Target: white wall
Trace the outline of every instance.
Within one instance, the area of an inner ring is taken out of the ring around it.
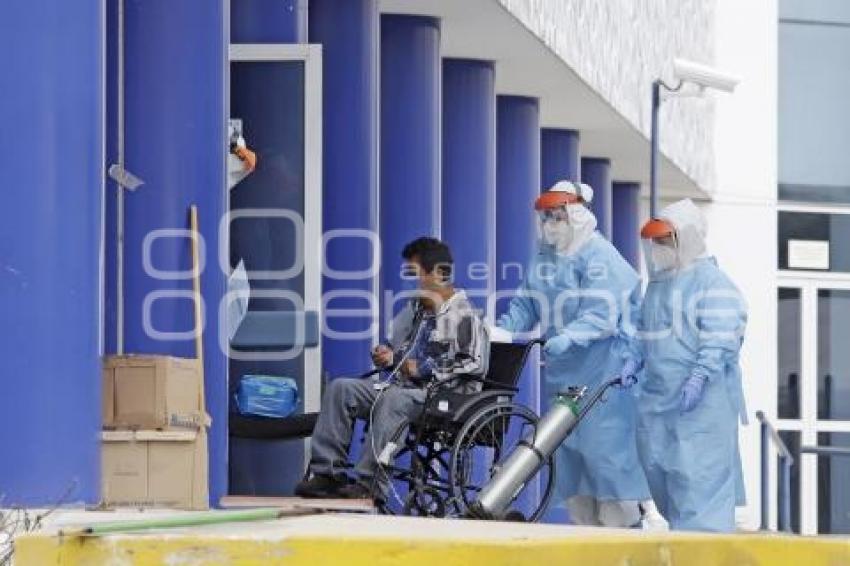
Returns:
[[[759,409],[774,418],[776,414],[777,330],[776,268],[777,240],[776,228],[777,146],[777,0],[717,0],[715,11],[716,23],[715,66],[740,77],[742,81],[733,95],[718,95],[716,101],[714,143],[716,170],[716,187],[712,202],[704,205],[709,221],[709,246],[723,268],[742,290],[749,304],[749,320],[743,353],[742,364],[750,425],[741,430],[741,447],[749,505],[738,515],[743,527],[758,528],[760,506],[759,429],[754,414]]]
[[[713,58],[714,34],[714,0],[497,0],[537,36],[639,131],[649,138],[651,83],[660,77],[672,82],[672,61],[675,56],[710,64]],[[714,186],[712,140],[713,106],[710,101],[689,102],[668,101],[661,114],[661,150],[702,188],[710,192]]]

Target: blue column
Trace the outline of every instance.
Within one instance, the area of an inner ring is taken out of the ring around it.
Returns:
[[[541,189],[545,190],[551,187],[559,180],[580,181],[580,157],[579,148],[580,136],[578,131],[569,129],[546,128],[541,130]]]
[[[354,230],[375,235],[377,231],[378,192],[378,63],[379,25],[377,0],[311,0],[309,16],[309,41],[323,44],[323,88],[324,96],[323,119],[323,231]],[[368,270],[374,259],[372,244],[364,237],[335,237],[327,246],[325,264],[334,270],[352,272]],[[333,376],[357,371],[359,362],[363,360],[371,345],[371,338],[347,340],[330,338],[326,335],[323,339],[323,367]],[[349,294],[328,301],[326,308],[363,310],[378,306],[365,299],[364,295],[374,295],[375,277],[346,280],[325,276],[323,280],[323,293],[335,292]],[[326,325],[341,333],[357,333],[369,329],[371,322],[367,316],[352,318],[326,316]]]
[[[612,242],[623,256],[636,270],[640,270],[639,261],[640,254],[639,245],[639,206],[640,184],[635,182],[613,182],[613,237]]]
[[[610,240],[612,236],[612,187],[610,171],[610,160],[606,158],[586,157],[581,159],[581,181],[594,189],[594,195],[591,207],[598,220],[598,229],[604,236]]]
[[[201,277],[201,290],[206,309],[204,339],[206,407],[212,418],[209,441],[210,499],[214,504],[227,490],[227,366],[225,353],[220,349],[218,309],[226,290],[226,276],[218,264],[219,238],[219,224],[226,211],[225,177],[227,98],[225,88],[228,36],[225,0],[148,0],[144,2],[125,2],[125,138],[126,168],[145,182],[143,186],[125,197],[125,352],[194,357],[192,287],[191,279],[168,280],[148,273],[143,266],[143,241],[157,230],[189,229],[188,210],[193,203],[199,208],[200,232],[206,244],[206,266]],[[151,265],[158,270],[176,272],[191,268],[190,241],[184,237],[157,237],[151,248]],[[157,332],[184,333],[185,338],[159,337],[145,329],[143,310],[154,293],[171,293],[149,304],[150,327]],[[115,292],[114,285],[107,285],[107,295]],[[106,193],[114,199],[114,189]]]
[[[118,184],[107,177],[105,181],[104,202],[104,267],[103,282],[104,286],[103,305],[103,352],[110,354],[117,352],[117,303],[118,299],[117,290],[117,198]],[[102,165],[105,171],[110,165],[118,162],[118,142],[117,138],[118,116],[117,108],[118,96],[118,2],[106,2],[105,41],[106,58],[105,103],[105,154]]]
[[[0,493],[4,493],[3,506],[51,506],[65,496],[68,502],[96,503],[99,499],[100,364],[99,360],[100,262],[104,143],[104,1],[92,0],[70,3],[60,0],[6,3],[0,30],[0,44],[6,53],[26,54],[6,57],[0,87],[3,94],[0,118],[8,135],[0,137],[0,180],[4,202],[0,210],[0,306],[4,328],[0,351],[3,360],[4,390],[0,398],[0,436],[4,465],[0,467]]]
[[[496,304],[496,318],[506,310],[510,297],[519,286],[526,268],[536,250],[537,231],[533,204],[540,191],[540,162],[539,101],[535,98],[516,96],[497,96],[497,105],[496,267],[495,274],[496,290],[508,296]],[[520,391],[517,400],[537,412],[541,408],[539,358],[536,350],[529,358],[519,383]],[[538,489],[538,485],[526,489]]]
[[[382,300],[386,291],[398,291],[400,286],[401,248],[409,241],[424,235],[438,236],[440,227],[440,114],[441,77],[440,56],[440,27],[438,19],[423,16],[385,15],[381,17],[381,202],[380,235],[383,249],[382,268]]]
[[[540,192],[540,156],[539,103],[537,98],[514,96],[497,96],[497,147],[496,234],[496,291],[514,291],[520,286],[525,268],[536,251],[537,231],[533,205]],[[528,362],[526,371],[522,378],[520,398],[536,411],[539,405],[539,376],[536,359]],[[501,300],[497,306],[496,318],[505,311],[509,300]]]
[[[231,43],[306,43],[308,27],[308,0],[230,0],[230,19]]]
[[[486,61],[453,59],[445,59],[443,63],[442,176],[442,237],[451,247],[455,262],[455,283],[468,291],[478,307],[483,309],[486,305],[486,298],[494,289],[494,273],[496,258],[496,104],[494,63]]]

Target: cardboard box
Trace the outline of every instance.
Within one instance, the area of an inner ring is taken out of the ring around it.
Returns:
[[[104,360],[103,383],[103,416],[105,428],[172,429],[196,428],[207,424],[201,401],[202,371],[198,360],[163,356],[141,355],[109,356]]]
[[[113,374],[115,369],[109,368],[104,363],[103,374],[102,407],[103,423],[105,427],[110,423],[114,422],[114,409],[115,399]]]
[[[164,507],[181,509],[202,510],[208,508],[208,459],[206,430],[202,428],[194,431],[103,431],[102,436],[102,500],[104,504],[117,507]]]

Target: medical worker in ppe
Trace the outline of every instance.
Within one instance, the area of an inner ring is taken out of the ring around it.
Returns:
[[[535,201],[541,235],[539,252],[532,258],[521,286],[497,325],[513,333],[530,332],[538,323],[545,340],[544,353],[543,400],[550,402],[569,386],[587,386],[591,391],[612,378],[622,377],[627,385],[633,385],[639,360],[633,357],[624,328],[629,309],[636,310],[640,291],[638,275],[610,243],[595,230],[597,220],[587,205],[592,199],[593,190],[585,184],[561,181]],[[649,499],[649,491],[638,460],[635,441],[635,394],[625,388],[610,390],[606,399],[594,408],[560,448],[557,455],[557,492],[566,504],[571,519],[575,524],[617,527],[637,526],[641,521],[641,503]],[[654,509],[649,500],[645,506]]]
[[[641,231],[650,278],[643,301],[639,325],[644,362],[638,406],[638,449],[653,498],[673,530],[731,532],[735,527],[734,507],[745,503],[738,443],[738,420],[745,417],[739,357],[746,321],[746,306],[738,290],[706,252],[706,222],[701,211],[687,198],[661,210],[658,218],[649,221]]]

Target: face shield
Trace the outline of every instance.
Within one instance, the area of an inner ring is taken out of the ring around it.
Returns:
[[[661,275],[665,273],[671,273],[679,268],[679,253],[676,235],[672,235],[668,237],[656,239],[646,239],[642,240],[644,256],[648,272],[652,276]]]
[[[573,238],[573,228],[570,222],[570,214],[565,205],[557,208],[541,210],[537,211],[537,219],[538,233],[542,242],[547,245],[553,246],[557,249],[567,247]]]
[[[553,247],[556,253],[563,255],[571,255],[588,239],[595,229],[596,225],[596,220],[592,213],[575,194],[553,190],[542,194],[536,201],[537,220],[538,232],[542,244]]]
[[[689,199],[683,199],[665,207],[659,214],[659,218],[648,221],[640,232],[644,242],[644,255],[650,275],[654,275],[686,268],[699,259],[707,256],[705,239],[707,228],[705,219],[698,207]]]
[[[653,277],[667,273],[671,273],[680,267],[679,242],[675,228],[668,221],[656,219],[648,222],[641,231],[642,243],[645,261],[649,275]]]

